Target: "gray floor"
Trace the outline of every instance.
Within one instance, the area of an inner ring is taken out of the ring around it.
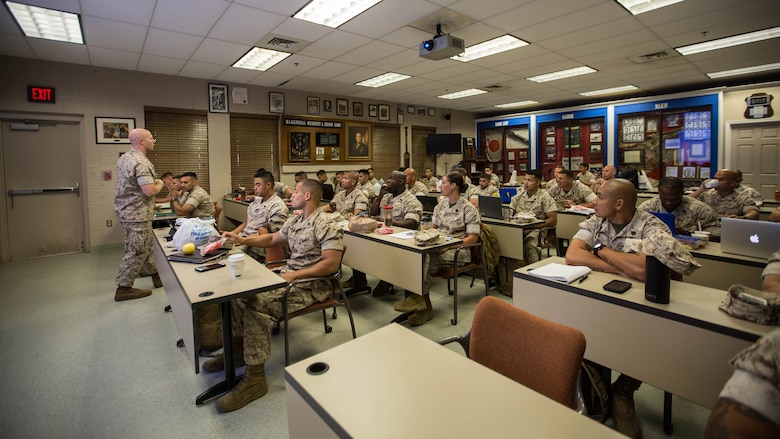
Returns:
[[[196,408],[194,397],[222,377],[218,374],[195,373],[184,349],[174,347],[179,336],[172,315],[162,312],[167,302],[163,289],[156,289],[151,297],[120,303],[113,302],[114,280],[122,249],[117,248],[98,252],[58,256],[0,264],[0,367],[2,371],[0,421],[1,436],[12,438],[227,438],[288,437],[283,375],[283,339],[274,337],[272,358],[266,366],[270,390],[265,397],[234,413],[218,414],[211,403]],[[460,323],[454,327],[449,322],[453,308],[442,281],[434,285],[434,299],[435,319],[413,330],[433,340],[468,330],[475,305],[481,296],[481,281],[469,290],[467,279],[461,279]],[[351,339],[347,319],[343,309],[331,335],[323,333],[316,314],[296,319],[291,323],[291,353],[293,363]],[[397,315],[391,308],[401,294],[384,298],[360,296],[351,299],[359,337],[384,325]],[[645,438],[662,438],[662,391],[643,384],[635,399]],[[674,437],[701,437],[709,410],[674,397]],[[137,280],[136,287],[152,287],[150,278]]]

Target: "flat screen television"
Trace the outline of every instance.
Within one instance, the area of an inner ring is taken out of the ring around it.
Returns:
[[[461,153],[462,149],[461,134],[429,134],[427,141],[427,154],[448,154]]]

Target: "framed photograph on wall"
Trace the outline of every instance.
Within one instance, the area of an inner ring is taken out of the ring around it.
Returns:
[[[303,161],[307,162],[310,161],[311,151],[310,133],[300,132],[290,132],[290,139],[289,149],[290,153],[290,161]]]
[[[399,124],[403,124],[404,122],[404,113],[403,115],[402,113],[397,115],[397,123]]]
[[[213,113],[228,113],[228,85],[222,84],[213,84],[208,84],[209,96],[209,111]]]
[[[373,104],[369,104],[368,107],[368,113],[369,117],[377,117],[377,105]]]
[[[411,114],[415,114],[416,112],[415,106],[411,105],[407,105],[407,113]]]
[[[121,118],[95,117],[95,123],[96,143],[101,144],[130,144],[129,134],[135,127],[135,118]]]
[[[699,178],[706,179],[707,179],[711,178],[710,171],[710,167],[700,167],[699,170]]]
[[[381,104],[378,107],[378,120],[383,121],[389,121],[390,119],[390,109],[389,105]]]
[[[320,98],[318,97],[307,97],[307,114],[319,114],[320,112]]]
[[[590,153],[593,154],[600,154],[602,151],[602,145],[599,143],[594,143],[590,145]]]
[[[269,112],[274,113],[284,113],[285,104],[284,101],[284,93],[269,92]]]
[[[435,109],[433,108],[428,108],[428,116],[435,116]]]
[[[355,116],[362,117],[363,115],[363,103],[361,102],[353,102],[353,115]]]
[[[677,166],[667,166],[665,169],[665,176],[668,177],[679,177],[679,167]]]
[[[332,104],[332,100],[323,100],[323,111],[329,113],[333,111]]]
[[[346,123],[347,136],[346,145],[346,160],[371,161],[372,129],[372,125],[367,123]]]
[[[336,106],[336,111],[337,115],[346,116],[348,116],[348,100],[346,99],[337,99],[336,102],[337,108]]]
[[[425,116],[427,111],[426,107],[418,107],[417,115],[418,114],[420,116]]]

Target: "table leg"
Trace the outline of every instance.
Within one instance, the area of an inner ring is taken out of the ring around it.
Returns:
[[[415,311],[411,311],[409,312],[405,312],[401,314],[392,320],[391,323],[397,323],[401,324],[406,322],[411,315],[415,313]]]
[[[673,431],[672,418],[672,394],[665,391],[664,394],[664,406],[663,429],[667,435],[671,435]]]
[[[225,380],[213,386],[202,393],[196,399],[196,405],[200,405],[213,398],[229,391],[237,385],[241,377],[236,378],[232,348],[232,337],[231,322],[232,316],[231,301],[223,301],[220,305],[222,323],[223,343],[223,353],[225,369]]]

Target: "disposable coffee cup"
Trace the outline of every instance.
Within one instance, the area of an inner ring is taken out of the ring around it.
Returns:
[[[232,277],[236,278],[240,278],[243,274],[245,262],[245,255],[241,253],[237,254],[230,255],[228,259],[228,263]]]
[[[704,185],[707,188],[714,188],[718,186],[718,180],[712,179],[705,182]]]

